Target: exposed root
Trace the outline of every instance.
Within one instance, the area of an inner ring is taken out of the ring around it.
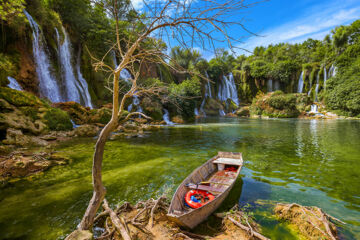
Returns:
[[[131,240],[126,224],[124,226],[124,224],[114,211],[110,208],[106,199],[104,199],[103,208],[104,206],[105,210],[109,212],[110,218],[112,222],[115,226],[116,230],[120,233],[124,240]]]
[[[269,240],[271,239],[267,238],[259,233],[255,231],[251,228],[244,225],[232,218],[233,217],[228,216],[227,218],[237,226],[246,231],[247,232],[249,232],[251,238],[253,236],[261,240]]]
[[[292,204],[277,204],[275,211],[279,218],[288,221],[294,225],[302,235],[309,239],[322,239],[337,240],[337,233],[335,225],[328,220],[332,219],[338,222],[343,223],[343,222],[323,212],[323,210],[317,207],[302,206],[293,202]]]

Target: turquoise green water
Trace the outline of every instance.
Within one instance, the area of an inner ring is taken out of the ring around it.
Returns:
[[[360,121],[333,120],[329,121],[315,120],[270,120],[232,119],[206,119],[207,123],[169,127],[141,138],[125,139],[107,142],[103,170],[103,178],[108,191],[107,198],[113,205],[123,200],[134,202],[163,194],[172,194],[180,182],[195,168],[220,151],[236,151],[243,152],[245,163],[239,183],[229,197],[232,202],[251,203],[255,206],[259,200],[288,202],[297,202],[301,204],[319,206],[332,215],[348,223],[340,230],[345,239],[360,239]],[[73,159],[72,163],[67,166],[54,168],[30,180],[21,180],[0,191],[0,239],[62,239],[78,224],[91,196],[91,159],[94,143],[94,139],[83,139],[64,144],[59,150]],[[255,216],[262,226],[265,233],[273,239],[294,239],[290,234],[286,233],[286,228],[270,217],[270,210],[262,205],[254,209],[259,212]]]

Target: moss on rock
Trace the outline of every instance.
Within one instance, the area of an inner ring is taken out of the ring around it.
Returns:
[[[46,112],[44,116],[44,118],[50,130],[61,131],[70,130],[74,129],[73,128],[70,117],[69,117],[68,113],[56,108],[49,108]]]

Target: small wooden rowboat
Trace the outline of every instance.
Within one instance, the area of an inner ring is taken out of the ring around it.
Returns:
[[[228,195],[234,185],[237,178],[240,173],[243,164],[242,153],[224,152],[218,152],[218,155],[212,158],[191,173],[178,187],[172,199],[167,216],[171,220],[183,227],[193,228],[204,220],[217,209]],[[193,189],[204,190],[214,195],[215,198],[198,208],[194,209],[189,207],[185,202],[185,194]]]

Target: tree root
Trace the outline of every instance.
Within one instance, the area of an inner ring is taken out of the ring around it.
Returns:
[[[301,212],[303,216],[302,218],[306,218],[305,222],[307,222],[322,235],[327,239],[336,240],[337,238],[333,231],[331,227],[334,226],[328,221],[332,219],[340,223],[346,224],[345,223],[336,218],[333,217],[327,214],[320,208],[316,207],[302,206],[295,203],[289,204],[278,204],[278,206],[283,206],[284,208],[277,211],[281,218],[292,221],[296,218],[296,212],[291,212],[293,207],[298,207]],[[321,226],[323,226],[325,230],[321,229]],[[292,215],[294,217],[288,217]]]
[[[110,208],[106,199],[104,199],[103,204],[104,209],[109,212],[110,218],[112,222],[115,226],[116,229],[121,235],[124,240],[131,240],[131,238],[128,231],[127,227],[125,227],[121,220],[114,211]]]
[[[259,233],[257,232],[256,232],[250,228],[242,224],[231,217],[229,216],[225,217],[228,219],[232,222],[237,226],[246,231],[246,232],[250,232],[250,235],[255,237],[261,240],[269,240],[271,239],[267,238]]]

